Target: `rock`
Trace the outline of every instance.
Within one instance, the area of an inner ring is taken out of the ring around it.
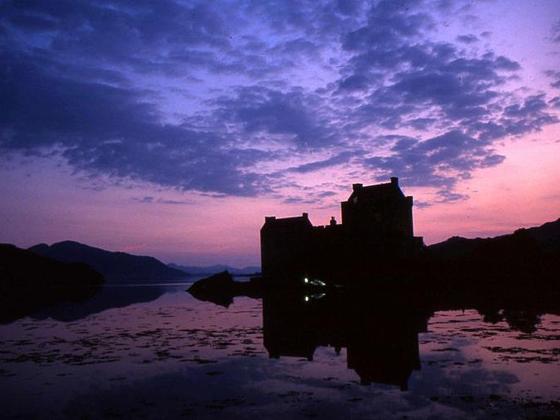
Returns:
[[[233,302],[233,298],[235,294],[235,283],[231,275],[228,271],[223,271],[195,282],[187,291],[196,298],[200,300],[212,302],[222,306],[228,307]]]
[[[228,271],[224,271],[195,282],[187,291],[195,298],[204,301],[209,301],[227,307],[233,302],[233,298],[237,296],[246,296],[254,298],[258,298],[262,296],[262,283],[260,278],[253,278],[248,282],[236,282]]]
[[[195,282],[188,290],[189,292],[194,293],[232,293],[235,287],[235,283],[231,275],[228,271],[223,271]]]

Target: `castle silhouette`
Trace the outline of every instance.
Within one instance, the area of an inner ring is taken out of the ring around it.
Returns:
[[[328,226],[313,226],[306,212],[302,216],[285,218],[267,217],[261,229],[261,256],[263,278],[286,281],[293,280],[298,281],[303,276],[312,276],[327,280],[341,281],[343,276],[361,277],[382,274],[401,262],[414,257],[424,247],[422,237],[415,237],[413,232],[412,197],[404,195],[399,186],[398,177],[392,177],[389,183],[366,186],[362,184],[353,184],[353,190],[348,200],[341,203],[342,223],[338,225],[334,217]]]

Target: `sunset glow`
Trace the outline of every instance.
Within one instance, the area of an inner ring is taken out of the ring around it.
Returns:
[[[313,1],[308,3],[235,1],[106,1],[98,2],[4,2],[0,7],[1,70],[0,85],[0,241],[23,247],[69,239],[108,249],[158,257],[166,262],[199,265],[222,263],[236,266],[259,265],[259,230],[266,216],[290,216],[308,212],[314,225],[327,224],[331,216],[340,217],[340,202],[347,199],[353,183],[387,182],[390,176],[398,176],[404,193],[414,196],[415,234],[432,244],[452,236],[495,236],[560,218],[560,4],[555,0],[533,2],[487,1]]]

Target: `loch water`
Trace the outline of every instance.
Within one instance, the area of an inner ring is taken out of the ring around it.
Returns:
[[[197,300],[186,292],[186,284],[106,286],[89,300],[50,307],[0,326],[0,404],[3,418],[194,418],[209,419],[266,418],[529,418],[560,415],[560,311],[541,312],[526,308],[450,308],[440,310],[412,307],[382,298],[365,300],[319,293],[264,296],[263,300],[239,296],[227,307]]]

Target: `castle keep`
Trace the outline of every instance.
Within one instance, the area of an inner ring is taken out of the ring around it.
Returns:
[[[412,210],[413,200],[411,196],[405,196],[399,186],[397,177],[393,177],[389,183],[366,186],[356,183],[348,200],[341,203],[342,223],[338,225],[333,217],[328,226],[313,226],[305,212],[302,216],[285,218],[267,217],[261,231],[261,255],[262,273],[265,278],[297,278],[303,276],[314,276],[328,279],[338,277],[342,274],[371,275],[382,273],[387,266],[412,257],[423,247],[422,237],[414,237]]]

